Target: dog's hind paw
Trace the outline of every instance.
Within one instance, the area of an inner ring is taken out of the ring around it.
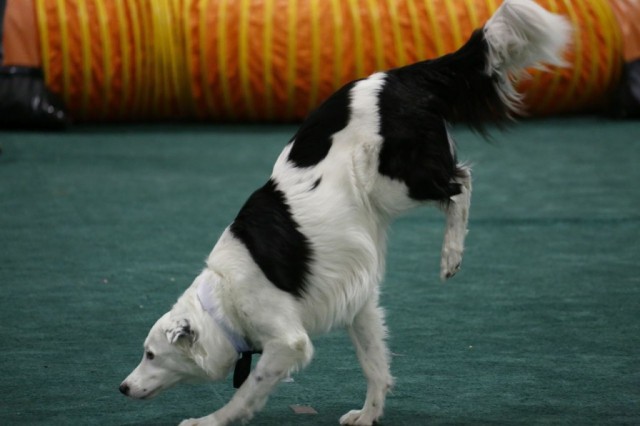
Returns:
[[[440,277],[442,281],[444,281],[454,276],[460,269],[462,261],[462,257],[463,253],[462,250],[452,249],[447,248],[443,249],[441,259],[441,268]]]
[[[340,418],[340,425],[361,426],[372,426],[377,419],[377,416],[375,416],[365,410],[352,410]]]

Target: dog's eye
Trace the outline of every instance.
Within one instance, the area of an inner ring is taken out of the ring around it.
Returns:
[[[149,351],[148,351],[145,353],[146,359],[151,360],[153,360],[155,356],[153,352]]]

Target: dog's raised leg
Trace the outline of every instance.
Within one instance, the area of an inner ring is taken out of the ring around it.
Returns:
[[[393,379],[389,370],[389,352],[385,342],[386,330],[383,311],[377,305],[377,297],[373,297],[365,305],[355,318],[353,324],[348,327],[349,334],[356,349],[357,355],[367,381],[367,392],[364,407],[360,410],[352,410],[341,417],[340,424],[345,425],[372,425],[383,413],[386,395],[393,384]]]
[[[471,193],[471,173],[469,168],[464,166],[459,166],[460,176],[455,181],[460,184],[461,189],[461,193],[453,196],[445,207],[446,221],[446,227],[441,256],[441,271],[440,276],[443,281],[455,275],[460,269],[464,247],[464,242],[467,232]]]
[[[310,361],[313,353],[313,346],[308,336],[304,333],[290,334],[286,338],[269,341],[264,345],[262,354],[258,363],[247,379],[226,405],[210,415],[199,419],[191,419],[183,421],[179,426],[221,426],[236,423],[243,423],[251,419],[255,413],[265,405],[269,395],[275,387],[291,370],[304,367]]]

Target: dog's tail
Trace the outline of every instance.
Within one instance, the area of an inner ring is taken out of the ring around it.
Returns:
[[[464,122],[483,132],[483,123],[487,121],[499,121],[521,112],[522,104],[522,97],[514,88],[514,81],[526,73],[525,69],[531,67],[544,69],[544,64],[560,66],[566,65],[562,55],[570,40],[572,31],[570,24],[565,17],[549,12],[531,0],[505,0],[495,13],[486,23],[483,28],[476,30],[467,43],[456,52],[432,61],[426,61],[430,65],[424,69],[436,73],[433,77],[437,79],[438,85],[445,86],[435,95],[441,97],[441,106],[446,119],[453,122]]]

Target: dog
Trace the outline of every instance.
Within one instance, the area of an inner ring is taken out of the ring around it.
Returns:
[[[393,384],[383,311],[379,305],[379,287],[385,270],[386,231],[395,217],[417,206],[432,202],[444,211],[446,219],[440,274],[443,280],[454,276],[461,266],[472,189],[470,168],[456,161],[454,142],[448,130],[449,123],[464,123],[486,135],[485,123],[507,122],[521,110],[522,99],[513,82],[528,66],[565,65],[561,55],[571,36],[571,27],[565,18],[548,12],[531,0],[506,0],[482,28],[475,31],[465,45],[452,54],[375,74],[347,84],[309,115],[278,157],[268,182],[250,196],[232,223],[223,232],[206,261],[206,267],[173,306],[152,327],[144,343],[144,359],[120,385],[120,391],[133,399],[149,399],[178,383],[225,379],[234,367],[237,391],[226,405],[204,418],[184,420],[181,425],[226,425],[250,420],[265,404],[274,387],[290,373],[306,366],[314,356],[311,337],[344,326],[353,342],[368,385],[363,407],[341,416],[340,425],[371,425],[382,416],[387,393]],[[255,368],[249,374],[251,353],[262,352]]]

